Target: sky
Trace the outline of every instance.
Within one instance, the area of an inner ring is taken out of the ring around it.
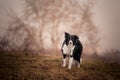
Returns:
[[[100,42],[102,47],[105,49],[109,49],[113,48],[118,49],[120,50],[120,30],[119,32],[120,28],[120,0],[95,0],[95,4],[93,10],[92,8],[93,14],[93,19],[95,23],[95,24],[98,28],[100,33],[99,34],[101,37],[101,42]],[[22,4],[21,0],[0,0],[0,26],[1,28],[3,24],[4,26],[7,18],[3,17],[3,15],[5,16],[6,14],[4,12],[5,9],[12,7],[12,8],[16,13],[20,13],[21,11],[21,9],[19,9],[23,6],[20,4]],[[2,31],[1,29],[0,31]]]

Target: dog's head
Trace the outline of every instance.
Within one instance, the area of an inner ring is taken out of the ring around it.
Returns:
[[[65,32],[65,42],[66,44],[71,46],[75,45],[76,41],[80,38],[78,36],[74,35],[70,35],[69,33]]]

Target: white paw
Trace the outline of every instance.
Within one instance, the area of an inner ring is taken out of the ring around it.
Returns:
[[[66,59],[63,59],[63,67],[67,66],[66,65]]]
[[[80,64],[78,64],[78,68],[80,68]]]
[[[66,67],[65,63],[64,65],[63,63],[63,67]]]
[[[80,64],[82,64],[82,57],[80,60]]]
[[[71,69],[70,65],[68,68],[69,69]]]

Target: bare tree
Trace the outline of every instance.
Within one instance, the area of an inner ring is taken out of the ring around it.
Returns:
[[[69,31],[75,34],[80,35],[85,33],[86,38],[87,36],[87,41],[84,43],[91,47],[92,45],[93,50],[97,50],[94,48],[96,48],[98,44],[100,39],[97,37],[97,33],[98,33],[97,29],[94,24],[92,20],[92,15],[91,11],[94,1],[90,0],[85,0],[84,4],[82,1],[78,0],[43,0],[24,0],[25,2],[25,15],[28,21],[31,19],[37,22],[38,25],[36,33],[36,41],[38,41],[38,44],[42,46],[39,46],[43,48],[44,44],[44,39],[42,38],[44,34],[48,32],[51,37],[50,39],[52,44],[53,44],[55,50],[56,48],[57,50],[58,43],[60,42],[61,38],[61,33],[62,35],[64,31]],[[59,25],[62,24],[66,27],[64,29],[63,27]],[[60,33],[60,28],[61,30],[63,28],[63,29]]]
[[[24,6],[26,21],[27,19],[28,23],[33,23],[29,21],[31,20],[30,19],[35,22],[37,22],[37,25],[33,27],[37,28],[36,29],[36,35],[33,36],[36,36],[36,40],[39,45],[39,49],[44,49],[43,46],[43,41],[42,37],[44,32],[42,31],[44,31],[45,23],[45,17],[47,13],[47,10],[45,9],[45,5],[48,5],[46,4],[50,1],[48,0],[43,1],[41,0],[24,0],[25,5],[24,3],[25,8]],[[48,2],[44,5],[44,3],[43,4],[40,2]]]
[[[83,17],[84,20],[82,20],[86,22],[82,25],[87,25],[83,27],[87,27],[85,29],[87,37],[87,43],[86,43],[89,49],[90,48],[91,48],[93,53],[97,55],[97,51],[99,50],[96,50],[100,47],[99,43],[100,41],[100,37],[98,36],[98,32],[99,32],[92,19],[93,15],[91,11],[92,7],[93,7],[94,3],[93,1],[88,1],[86,5],[84,6],[86,6],[85,9]]]
[[[10,19],[11,19],[9,23],[8,30],[8,31],[6,34],[7,37],[2,38],[7,41],[3,42],[0,42],[0,48],[2,43],[4,46],[8,44],[8,45],[14,49],[22,50],[37,50],[41,51],[42,50],[47,49],[46,46],[50,45],[51,49],[54,49],[55,53],[56,52],[59,50],[58,45],[60,45],[61,40],[63,39],[61,35],[63,35],[65,31],[75,34],[76,34],[81,38],[86,38],[84,41],[83,39],[84,47],[86,44],[87,48],[91,48],[94,54],[97,50],[97,48],[99,45],[100,38],[98,36],[98,32],[97,28],[94,24],[93,20],[92,19],[92,14],[91,10],[94,4],[92,0],[85,0],[85,2],[83,2],[80,0],[38,0],[23,0],[24,2],[23,6],[24,10],[23,13],[25,14],[21,17],[20,17],[16,14],[12,13],[12,15],[9,15]],[[44,36],[47,35],[47,37]],[[14,48],[13,47],[14,44]]]

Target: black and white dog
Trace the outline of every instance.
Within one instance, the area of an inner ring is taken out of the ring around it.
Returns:
[[[80,63],[82,59],[81,60],[81,56],[83,48],[83,47],[80,41],[79,42],[79,37],[75,35],[70,35],[70,34],[65,32],[65,39],[62,45],[62,49],[60,50],[62,50],[63,58],[63,67],[67,66],[66,65],[66,57],[69,56],[69,61],[68,68],[71,69],[73,61],[73,58],[76,62],[77,60],[78,68],[80,68]]]

